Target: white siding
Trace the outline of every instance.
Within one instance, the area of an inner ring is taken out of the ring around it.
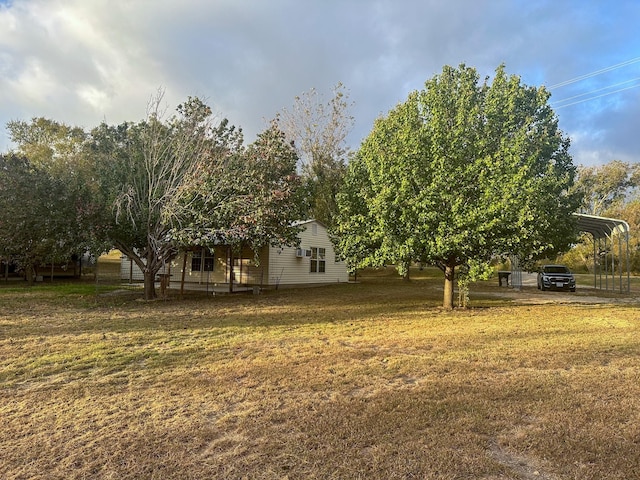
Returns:
[[[227,279],[226,249],[220,248],[213,249],[213,271],[208,271],[204,269],[204,263],[200,261],[201,269],[197,270],[192,269],[193,260],[195,252],[191,251],[181,255],[176,259],[172,263],[171,269],[172,273],[172,281],[177,282],[181,282],[183,265],[185,265],[185,283],[211,284],[218,283],[226,283]],[[186,265],[184,261],[184,255],[186,255]],[[197,254],[201,255],[201,249]],[[208,253],[205,255],[209,256],[212,254]]]
[[[300,248],[307,250],[314,248],[325,248],[325,272],[311,272],[311,260],[308,256],[296,257],[296,248],[291,247],[277,248],[271,248],[269,255],[269,276],[268,281],[270,285],[320,284],[325,283],[340,283],[348,281],[348,271],[345,262],[337,261],[334,248],[329,238],[326,227],[313,219],[301,225],[306,228],[300,233]]]
[[[300,247],[304,250],[319,248],[325,248],[325,272],[311,272],[311,260],[308,256],[297,257],[295,247],[267,247],[260,253],[260,265],[255,264],[253,252],[248,249],[243,249],[240,258],[234,258],[234,283],[248,285],[284,285],[336,283],[348,282],[348,271],[345,262],[337,261],[335,251],[324,225],[314,220],[301,223],[304,229],[300,234]],[[225,247],[217,247],[214,251],[214,262],[213,271],[192,271],[193,252],[187,252],[185,275],[185,283],[208,284],[224,284],[229,282],[229,270],[226,257],[227,251]],[[136,264],[131,262],[128,257],[123,256],[121,262],[121,280],[128,281],[133,271],[133,281],[142,281],[144,276]],[[171,282],[181,282],[184,256],[181,255],[158,273],[171,273]]]
[[[224,284],[229,282],[229,268],[227,264],[227,247],[216,247],[213,252],[213,270],[206,270],[205,262],[200,261],[200,270],[192,269],[194,255],[202,255],[200,251],[190,251],[180,255],[164,268],[160,270],[158,274],[171,273],[171,282],[181,282],[183,265],[185,269],[185,283],[206,284]],[[234,284],[266,284],[266,264],[255,265],[254,253],[250,249],[244,248],[240,257],[234,257]],[[126,281],[140,282],[144,280],[143,273],[136,264],[123,254],[121,258],[121,280]],[[265,249],[263,256],[269,252]],[[207,257],[212,256],[208,252]]]
[[[140,282],[144,281],[144,277],[143,273],[135,262],[125,255],[122,255],[121,258],[120,273],[120,277],[122,281],[133,282]],[[167,265],[158,272],[159,274],[168,273],[169,271],[169,266]]]

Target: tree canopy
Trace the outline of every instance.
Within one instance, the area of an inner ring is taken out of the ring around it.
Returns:
[[[209,157],[202,163],[201,168],[191,176],[175,202],[173,213],[179,219],[171,233],[181,244],[209,246],[224,245],[236,248],[247,244],[255,251],[267,244],[292,245],[296,243],[298,230],[293,224],[303,213],[299,192],[300,179],[296,172],[298,157],[292,145],[286,142],[284,134],[274,120],[267,129],[259,134],[255,142],[246,148],[227,149]]]
[[[414,261],[437,265],[445,274],[444,308],[453,308],[453,285],[455,268],[461,266],[465,272],[481,272],[495,255],[514,254],[523,259],[550,254],[567,248],[574,235],[571,213],[578,207],[578,195],[569,193],[574,181],[575,169],[568,151],[569,141],[558,128],[557,118],[548,103],[549,93],[544,89],[523,85],[517,76],[507,75],[502,65],[497,69],[492,82],[487,78],[481,81],[475,69],[461,65],[457,68],[445,66],[442,72],[426,82],[423,90],[410,93],[408,99],[377,120],[349,167],[344,189],[338,197],[340,221],[336,231],[343,254],[358,266],[391,263],[402,266]],[[358,185],[358,195],[348,189]]]
[[[294,105],[289,109],[283,109],[277,118],[288,139],[292,142],[299,156],[303,195],[301,199],[304,203],[308,218],[313,218],[331,227],[337,212],[336,197],[342,183],[350,150],[346,144],[346,139],[353,125],[354,118],[349,114],[350,104],[348,100],[348,93],[342,83],[338,83],[333,90],[333,97],[326,103],[315,88],[295,98]]]
[[[292,146],[284,141],[284,136],[275,122],[251,145],[244,147],[242,132],[224,119],[214,123],[210,108],[198,98],[190,98],[178,107],[176,114],[167,119],[162,118],[160,110],[162,96],[158,95],[151,104],[148,116],[144,121],[113,126],[103,124],[92,131],[92,154],[101,184],[101,193],[106,212],[105,229],[117,248],[131,258],[143,272],[145,281],[145,299],[155,298],[154,285],[156,274],[176,256],[180,249],[197,245],[208,246],[225,245],[235,249],[243,244],[256,249],[267,243],[295,243],[297,230],[292,227],[292,221],[301,219],[297,196],[299,179],[296,173],[297,156]]]
[[[145,120],[114,125],[103,123],[89,132],[44,118],[35,118],[31,122],[15,121],[7,124],[17,151],[0,156],[0,254],[18,262],[31,280],[36,267],[42,263],[68,259],[72,254],[99,253],[114,246],[133,260],[144,274],[146,300],[155,298],[155,276],[181,249],[197,245],[226,245],[233,249],[247,245],[256,251],[266,244],[293,245],[298,241],[295,222],[305,217],[301,180],[296,170],[299,157],[293,144],[288,141],[276,120],[249,146],[244,146],[242,131],[225,120],[215,121],[210,108],[198,97],[190,97],[167,119],[161,90],[150,100]]]
[[[583,166],[578,168],[575,189],[581,196],[582,200],[581,209],[583,213],[594,215],[606,215],[611,208],[619,208],[627,199],[630,194],[640,186],[640,166],[636,164],[632,165],[618,160],[614,160],[606,164],[595,166]]]
[[[197,167],[203,154],[210,110],[196,99],[191,99],[183,106],[178,107],[176,114],[167,120],[163,118],[161,110],[162,92],[150,102],[147,118],[139,123],[125,123],[114,126],[103,124],[91,131],[91,154],[101,186],[100,192],[104,207],[104,229],[114,245],[136,263],[144,275],[145,299],[155,298],[154,282],[157,272],[177,255],[177,248],[169,235],[171,221],[166,209],[183,186],[184,178]]]
[[[65,262],[74,256],[88,252],[99,253],[105,248],[105,237],[100,235],[99,221],[100,207],[95,198],[96,186],[95,177],[84,153],[87,136],[81,128],[69,126],[46,118],[33,118],[31,122],[13,121],[8,124],[8,129],[15,146],[15,151],[3,157],[0,175],[0,225],[0,246],[26,274],[30,282],[36,270],[42,263]]]

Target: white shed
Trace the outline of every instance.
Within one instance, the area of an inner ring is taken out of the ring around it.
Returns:
[[[228,285],[232,276],[234,285],[256,286],[304,285],[348,282],[347,264],[338,258],[325,225],[315,220],[308,220],[297,224],[303,228],[299,235],[300,247],[264,247],[259,253],[259,262],[256,264],[254,252],[247,247],[235,255],[230,266],[227,246],[217,246],[213,249],[199,247],[190,249],[165,267],[160,273],[170,274],[172,283],[181,282],[183,277],[187,288],[191,285],[206,285],[217,286]],[[135,263],[124,255],[121,261],[121,277],[123,281],[139,281],[143,279],[142,273]]]

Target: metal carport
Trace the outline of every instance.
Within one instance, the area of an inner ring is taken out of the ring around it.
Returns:
[[[611,289],[616,290],[616,273],[619,278],[618,287],[620,291],[630,293],[630,266],[629,243],[629,224],[622,220],[583,214],[575,214],[577,218],[577,224],[578,230],[592,235],[594,248],[594,287],[603,289],[603,272],[604,274],[604,289],[609,290],[609,278],[611,278]],[[617,238],[618,250],[618,259],[616,263],[615,238]],[[626,268],[626,289],[623,285],[623,272]]]

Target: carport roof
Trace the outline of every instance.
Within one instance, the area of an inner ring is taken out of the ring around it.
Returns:
[[[629,234],[629,224],[623,220],[590,215],[582,214],[575,214],[577,218],[577,224],[578,230],[592,234],[595,239],[608,237],[615,232],[627,235]]]

